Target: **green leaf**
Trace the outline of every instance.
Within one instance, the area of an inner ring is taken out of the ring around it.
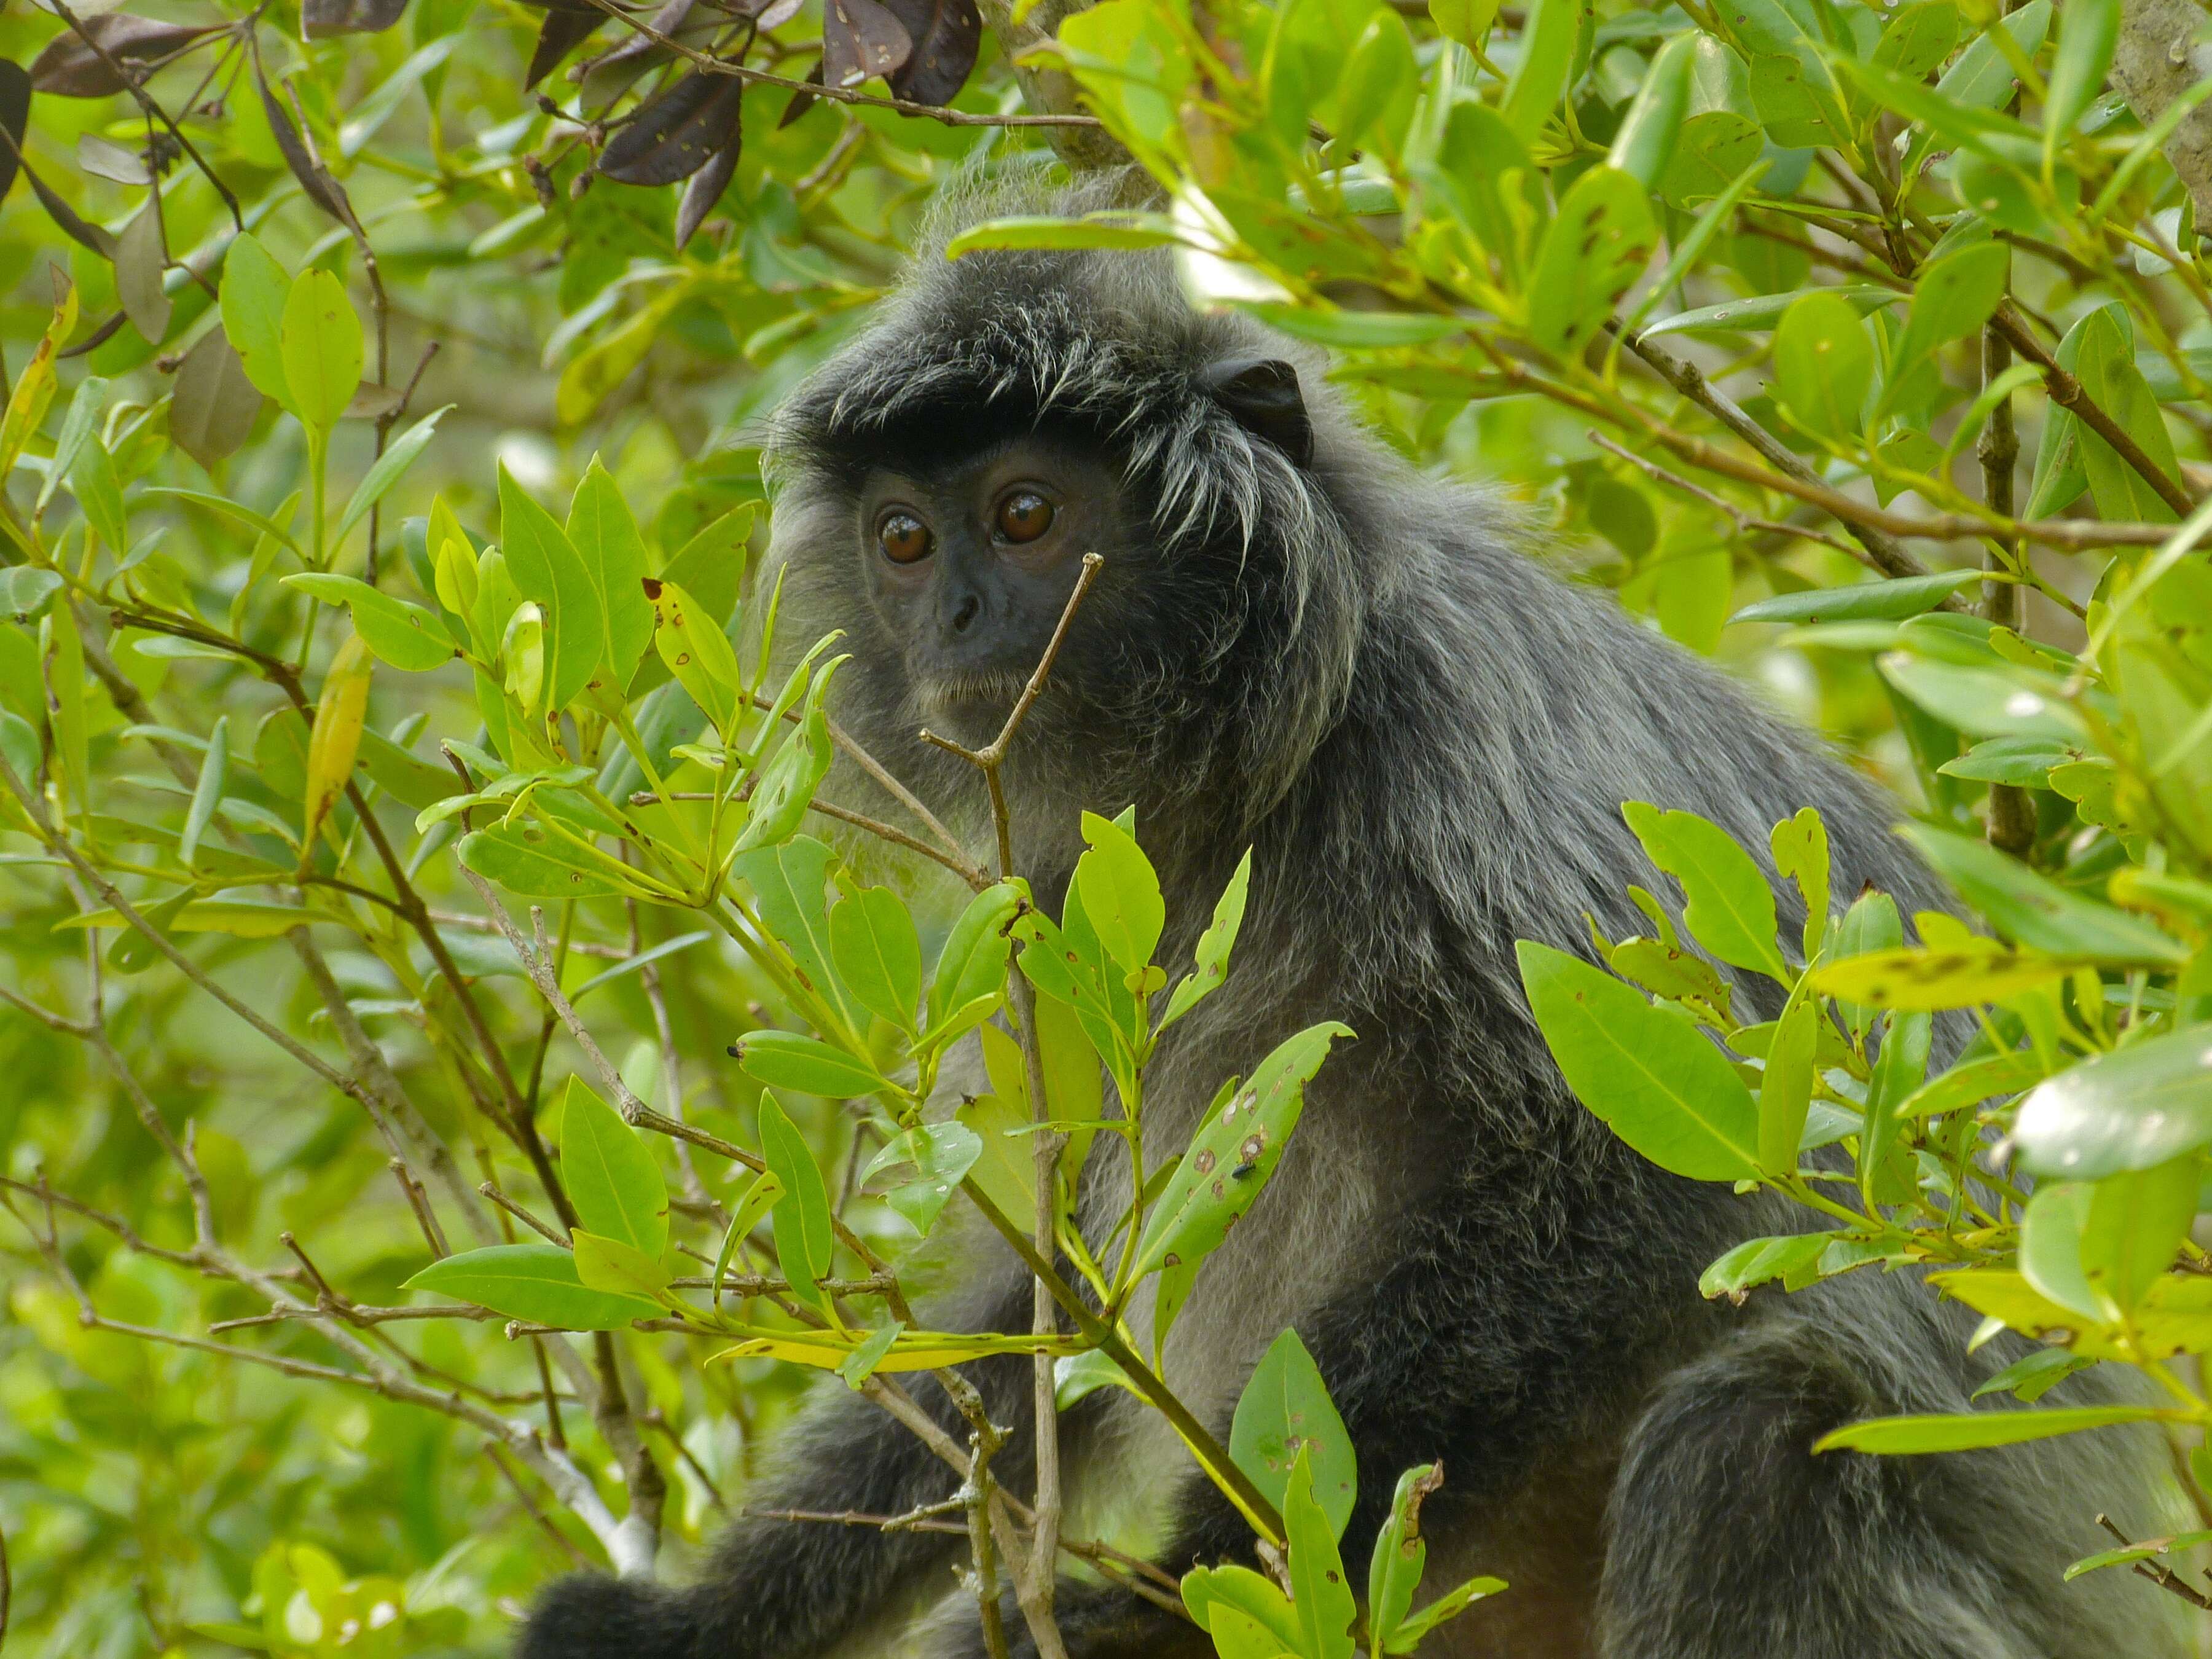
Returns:
[[[129,550],[129,529],[121,490],[112,457],[97,436],[92,436],[81,446],[70,472],[70,485],[88,524],[103,542],[119,556]]]
[[[617,485],[594,454],[572,498],[566,530],[593,596],[594,633],[599,659],[608,673],[608,684],[617,694],[624,689],[653,639],[655,614],[642,586],[647,573],[644,542]]]
[[[864,1097],[894,1088],[892,1085],[866,1063],[815,1037],[794,1032],[764,1030],[748,1033],[735,1047],[736,1056],[746,1073],[764,1085],[835,1099]]]
[[[349,606],[356,630],[377,658],[404,672],[428,672],[453,660],[457,652],[452,639],[435,614],[425,607],[394,598],[356,578],[325,572],[307,572],[283,577],[281,584],[329,604]]]
[[[1829,843],[1824,823],[1816,808],[1802,807],[1790,818],[1776,823],[1770,833],[1770,848],[1778,876],[1791,881],[1797,888],[1807,913],[1801,938],[1805,961],[1810,962],[1820,954],[1828,927],[1832,876]]]
[[[1876,660],[1882,676],[1905,696],[1944,724],[1972,736],[2037,738],[2087,745],[2087,730],[2079,714],[2058,696],[2056,683],[2045,688],[2039,678],[2023,672],[1968,666],[1898,651],[1886,653]]]
[[[1349,1630],[1358,1610],[1337,1545],[1337,1530],[1315,1492],[1311,1453],[1301,1447],[1291,1469],[1282,1510],[1289,1550],[1289,1576],[1292,1590],[1292,1608],[1302,1638],[1299,1651],[1316,1659],[1352,1659],[1357,1649]]]
[[[1626,802],[1622,808],[1624,818],[1656,866],[1676,878],[1685,895],[1684,922],[1699,945],[1725,963],[1786,981],[1790,975],[1776,944],[1778,921],[1772,890],[1753,859],[1725,830],[1693,813],[1662,810],[1643,802]]]
[[[1698,1180],[1729,1181],[1755,1178],[1758,1173],[1758,1113],[1750,1090],[1721,1053],[1694,1026],[1651,1006],[1635,989],[1578,958],[1530,940],[1516,945],[1522,982],[1547,1046],[1575,1095],[1637,1152],[1668,1171]]]
[[[2008,784],[2025,787],[2045,787],[2051,769],[2081,760],[2082,750],[2046,738],[1996,738],[1978,744],[1966,753],[1937,768],[1942,774],[1973,781]]]
[[[2174,447],[2156,398],[2136,364],[2132,341],[2124,322],[2125,313],[2108,306],[2083,320],[2076,372],[2085,392],[2170,480],[2180,476]],[[2178,514],[2153,485],[2101,437],[2077,420],[2075,438],[2090,490],[2100,513],[2109,519],[2173,523]]]
[[[1759,1098],[1759,1159],[1763,1167],[1778,1172],[1794,1171],[1810,1104],[1814,1072],[1814,1057],[1822,1016],[1818,1000],[1794,994],[1779,1020],[1766,1055]]]
[[[1073,879],[1080,893],[1083,908],[1109,956],[1127,973],[1139,974],[1149,965],[1164,924],[1164,905],[1157,873],[1132,835],[1104,817],[1087,811],[1081,815],[1082,833],[1090,848],[1077,861]]]
[[[887,1142],[861,1171],[864,1190],[882,1194],[889,1204],[921,1234],[927,1234],[953,1194],[982,1153],[983,1141],[975,1130],[956,1120],[907,1129]]]
[[[854,1024],[831,966],[825,894],[834,854],[827,845],[809,836],[795,836],[787,842],[738,854],[732,861],[732,871],[752,890],[759,918],[770,933],[789,951],[805,983],[827,1000],[830,1011]]]
[[[1685,211],[1724,199],[1734,183],[1760,165],[1764,140],[1760,128],[1747,115],[1732,109],[1712,108],[1691,115],[1682,125],[1657,193],[1669,205]],[[1668,322],[1694,328],[1681,321],[1698,313],[1686,313]],[[1734,308],[1717,307],[1700,309],[1710,311]],[[1680,331],[1670,326],[1663,331]]]
[[[733,650],[721,628],[676,582],[647,578],[641,591],[649,598],[655,620],[654,642],[659,656],[678,684],[722,733],[733,730],[743,680]]]
[[[2191,955],[2188,948],[2136,916],[2069,891],[1977,838],[1916,823],[1905,831],[1930,864],[2000,933],[2030,949],[2118,964],[2180,965]]]
[[[406,1279],[403,1288],[434,1291],[525,1322],[581,1330],[620,1330],[636,1319],[653,1317],[664,1311],[656,1303],[637,1296],[588,1288],[581,1283],[571,1253],[549,1243],[491,1246],[445,1257]]]
[[[2036,1410],[1991,1410],[1970,1413],[1899,1416],[1854,1423],[1832,1431],[1814,1443],[1814,1451],[1850,1450],[1891,1455],[1951,1452],[2016,1444],[2109,1425],[2172,1419],[2180,1415],[2178,1412],[2142,1407],[2112,1406]]]
[[[1248,848],[1218,901],[1211,921],[1194,947],[1194,970],[1176,982],[1158,1027],[1164,1031],[1224,983],[1247,902],[1252,855]]]
[[[2014,1131],[2021,1166],[2036,1176],[2097,1181],[2123,1171],[2150,1170],[2212,1143],[2212,1031],[2200,1026],[2131,1041],[2118,1049],[2082,1060],[2042,1082],[2021,1102]]]
[[[1899,948],[1832,958],[1811,976],[1815,989],[1873,1009],[1936,1011],[2001,1000],[2069,975],[2083,965],[2080,959],[2014,951],[1995,939],[1971,939],[1936,948]]]
[[[15,565],[0,571],[0,612],[27,622],[40,614],[64,582],[60,572],[31,565]]]
[[[1601,327],[1650,259],[1657,239],[1647,191],[1632,177],[1607,166],[1589,168],[1569,189],[1541,242],[1528,288],[1529,336],[1543,349],[1563,357],[1576,351]],[[1540,5],[1565,6],[1569,0],[1539,0]]]
[[[1750,297],[1696,308],[1664,318],[1642,331],[1643,338],[1656,338],[1669,334],[1759,332],[1775,326],[1787,312],[1803,299],[1820,295],[1847,301],[1856,316],[1863,317],[1886,305],[1904,300],[1907,296],[1895,290],[1869,286],[1844,286],[1830,289],[1804,289]]]
[[[1384,1651],[1393,1654],[1412,1653],[1419,1643],[1437,1627],[1463,1612],[1474,1602],[1508,1589],[1505,1580],[1483,1575],[1464,1582],[1401,1622]]]
[[[1691,76],[1699,35],[1689,30],[1669,40],[1651,61],[1643,83],[1625,114],[1608,153],[1607,163],[1649,190],[1656,188],[1668,168],[1688,106]]]
[[[1276,1168],[1303,1110],[1305,1088],[1337,1039],[1352,1036],[1349,1027],[1325,1021],[1287,1038],[1259,1063],[1248,1084],[1225,1085],[1209,1108],[1154,1207],[1139,1243],[1135,1270],[1139,1275],[1159,1269],[1163,1277],[1155,1300],[1155,1342],[1163,1341],[1205,1258],[1223,1242],[1231,1226],[1252,1207]]]
[[[348,501],[330,541],[332,546],[339,545],[355,526],[362,520],[413,464],[434,436],[438,422],[455,405],[447,404],[422,417],[388,445],[382,455],[377,458]]]
[[[1943,344],[1980,330],[2002,297],[2009,272],[2009,245],[1990,240],[1962,248],[1926,265],[1917,281],[1907,320],[1894,354],[1889,382],[1895,386]]]
[[[804,1138],[773,1097],[763,1095],[759,1108],[759,1124],[764,1161],[785,1191],[772,1210],[775,1241],[780,1264],[794,1297],[834,1317],[834,1306],[816,1281],[830,1275],[834,1263],[834,1225],[827,1188]]]
[[[1856,310],[1847,301],[1818,290],[1797,300],[1783,317],[1773,338],[1776,383],[1791,413],[1808,431],[1838,441],[1851,440],[1860,431],[1862,410],[1875,378],[1875,350]]]
[[[857,1392],[883,1362],[906,1327],[903,1321],[893,1320],[889,1324],[875,1330],[854,1350],[837,1367],[839,1374],[851,1389]]]
[[[543,705],[549,711],[562,710],[585,689],[599,665],[605,629],[599,598],[591,576],[560,524],[520,485],[503,465],[500,467],[501,544],[509,575],[523,598],[538,604],[545,621],[545,678]]]
[[[951,260],[983,249],[1067,250],[1079,249],[1136,250],[1174,244],[1178,239],[1173,222],[1164,215],[1148,213],[1091,215],[1073,219],[1041,216],[1018,216],[990,219],[966,228],[945,245],[944,257]]]
[[[828,921],[830,953],[842,984],[853,1000],[902,1031],[911,1031],[921,991],[921,959],[919,935],[904,902],[887,887],[874,886],[854,893],[830,910]]]
[[[1233,1565],[1212,1568],[1195,1568],[1182,1577],[1180,1587],[1185,1604],[1197,1624],[1212,1636],[1217,1651],[1228,1659],[1274,1659],[1277,1655],[1304,1655],[1301,1629],[1290,1600],[1272,1580],[1249,1568]]]
[[[301,925],[325,918],[315,911],[298,907],[240,900],[198,900],[171,914],[165,925],[173,933],[217,933],[240,939],[258,939],[278,938]],[[128,927],[119,913],[109,908],[70,916],[55,924],[56,930],[85,927],[109,928]]]
[[[1022,896],[1014,884],[1001,881],[974,896],[946,935],[932,973],[927,998],[927,1020],[933,1031],[956,1012],[1004,992],[1012,943],[1006,931],[1017,914]]]
[[[223,331],[252,385],[295,415],[301,410],[289,383],[281,340],[283,322],[292,283],[290,276],[254,235],[246,232],[234,238],[224,257],[219,301]]]
[[[2049,77],[2043,110],[2045,168],[2100,92],[2112,62],[2121,19],[2122,0],[2069,0],[2061,15],[2058,40]]]
[[[2126,1172],[2105,1178],[2090,1188],[2090,1200],[2081,1237],[2080,1257],[2082,1273],[2106,1318],[2131,1316],[2152,1285],[2171,1267],[2196,1216],[2203,1164],[2201,1155],[2193,1152],[2145,1170]]]
[[[659,1260],[623,1240],[604,1237],[583,1229],[570,1230],[576,1272],[580,1280],[587,1289],[641,1297],[655,1297],[665,1289],[670,1275]]]
[[[560,1134],[561,1176],[581,1225],[592,1233],[619,1241],[657,1260],[667,1249],[670,1206],[665,1179],[640,1134],[579,1077],[571,1075],[563,1098]]]
[[[1983,580],[1982,571],[1970,568],[1920,576],[1856,583],[1833,588],[1819,588],[1775,596],[1745,607],[1729,618],[1731,623],[1751,622],[1808,623],[1860,620],[1900,620],[1933,610],[1946,598]]]
[[[1522,145],[1532,143],[1554,111],[1565,92],[1587,0],[1533,0],[1520,39],[1521,52],[1505,88],[1500,110],[1506,125]]]
[[[1786,148],[1840,147],[1850,143],[1852,124],[1839,88],[1819,50],[1810,40],[1801,40],[1787,52],[1755,53],[1750,59],[1749,81],[1753,99],[1771,142]]]
[[[1370,1556],[1366,1613],[1372,1643],[1386,1652],[1407,1613],[1425,1571],[1428,1547],[1419,1531],[1419,1510],[1425,1498],[1442,1486],[1442,1474],[1436,1464],[1426,1464],[1406,1470],[1398,1480],[1389,1514],[1376,1538]]]
[[[848,658],[839,656],[818,666],[808,680],[797,726],[758,771],[745,823],[732,848],[737,854],[787,838],[797,831],[835,757],[823,707],[833,675]],[[766,718],[772,729],[783,729],[780,715],[772,711]]]
[[[340,280],[326,269],[310,268],[292,283],[283,311],[279,331],[283,374],[292,398],[288,405],[312,430],[325,434],[337,424],[361,384],[365,346],[360,321]]]
[[[714,1267],[712,1300],[719,1307],[723,1281],[736,1252],[784,1193],[782,1183],[772,1172],[763,1170],[756,1175],[736,1205],[732,1206],[730,1222]]]
[[[2117,1565],[2130,1565],[2162,1558],[2176,1551],[2190,1552],[2212,1540],[2212,1529],[2198,1529],[2164,1537],[2146,1540],[2121,1547],[2094,1554],[2071,1565],[2062,1576],[2067,1583],[2085,1573]]]
[[[1959,10],[1947,0],[1929,0],[1925,3],[1909,4],[1891,15],[1872,54],[1871,62],[1906,79],[1918,80],[1948,58],[1957,42],[1960,23]]]
[[[1449,315],[1341,310],[1255,301],[1240,302],[1239,307],[1267,326],[1294,337],[1340,349],[1384,349],[1428,344],[1465,331],[1467,324]]]
[[[520,896],[546,900],[611,896],[654,897],[618,860],[531,823],[516,822],[495,825],[465,836],[457,854],[464,866]]]
[[[188,869],[193,867],[201,840],[222,799],[227,778],[228,760],[228,714],[218,716],[212,728],[178,849],[179,861]]]
[[[1311,1494],[1327,1517],[1332,1537],[1340,1539],[1351,1516],[1357,1495],[1357,1464],[1352,1443],[1310,1354],[1294,1330],[1286,1328],[1274,1340],[1248,1380],[1235,1407],[1230,1442],[1232,1460],[1279,1510],[1286,1505],[1294,1462],[1304,1455],[1312,1465]]]
[[[1744,1301],[1750,1289],[1778,1279],[1790,1289],[1801,1288],[1816,1276],[1817,1264],[1833,1237],[1826,1233],[1804,1233],[1753,1238],[1735,1247],[1707,1267],[1698,1280],[1699,1293],[1709,1299],[1726,1298],[1737,1304]]]

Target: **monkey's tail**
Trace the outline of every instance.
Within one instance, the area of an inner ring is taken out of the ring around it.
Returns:
[[[704,1611],[693,1594],[665,1586],[594,1573],[573,1575],[556,1582],[536,1602],[515,1648],[515,1659],[699,1659],[706,1634]]]

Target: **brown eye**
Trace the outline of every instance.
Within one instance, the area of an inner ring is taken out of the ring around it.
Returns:
[[[886,514],[879,520],[877,532],[878,544],[886,556],[897,563],[910,564],[927,557],[933,549],[933,539],[927,526],[910,512],[896,511]]]
[[[1036,540],[1051,526],[1054,516],[1053,506],[1042,495],[1031,490],[1020,490],[1008,496],[1000,505],[997,514],[997,530],[1006,541],[1019,544]]]

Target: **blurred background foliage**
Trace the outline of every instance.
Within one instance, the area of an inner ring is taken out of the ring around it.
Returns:
[[[1939,822],[2002,838],[2085,890],[2162,834],[2106,772],[2051,775],[2082,748],[1950,770],[1990,721],[1949,709],[1960,683],[1878,668],[1877,649],[1998,672],[1913,613],[1974,607],[2062,653],[2081,647],[2090,598],[2204,489],[2212,325],[2190,184],[2160,152],[2203,87],[2154,136],[2109,76],[2127,59],[2118,3],[1755,3],[1735,9],[1319,0],[1198,8],[1121,0],[1083,15],[1025,93],[1006,55],[1054,19],[841,6],[830,42],[818,5],[672,5],[635,18],[757,74],[700,116],[676,55],[586,7],[500,0],[161,2],[0,15],[0,123],[22,160],[0,214],[0,343],[16,399],[1,436],[11,527],[0,591],[0,704],[38,734],[125,890],[160,901],[218,715],[238,757],[223,821],[248,840],[298,816],[283,787],[279,689],[234,652],[108,622],[108,603],[200,618],[279,663],[322,664],[345,632],[337,611],[276,584],[256,516],[289,522],[313,471],[310,429],[247,386],[214,322],[240,224],[289,272],[330,271],[365,323],[363,384],[326,439],[333,507],[424,414],[447,412],[331,568],[427,606],[441,598],[422,524],[434,495],[479,538],[497,522],[497,467],[542,501],[565,500],[596,454],[636,512],[658,569],[718,523],[763,546],[765,524],[723,516],[760,498],[759,421],[893,282],[930,199],[963,169],[1104,140],[1096,125],[1030,131],[996,120],[1074,108],[1055,64],[1177,205],[1097,220],[1073,240],[1181,243],[1193,288],[1344,351],[1341,383],[1389,439],[1425,467],[1498,485],[1528,508],[1534,546],[1692,649],[1725,659]],[[1,869],[1,1075],[0,1521],[13,1570],[13,1651],[108,1656],[255,1644],[281,1653],[496,1651],[519,1602],[592,1539],[455,1417],[220,1352],[233,1341],[301,1368],[331,1364],[329,1347],[297,1325],[214,1332],[267,1301],[168,1259],[191,1241],[191,1195],[100,1045],[111,1044],[204,1171],[221,1237],[297,1292],[392,1305],[423,1257],[415,1208],[362,1111],[124,934],[55,928],[83,908],[46,848],[12,833]],[[714,1133],[754,1143],[757,1088],[719,1056],[738,1033],[791,1015],[742,955],[676,911],[600,903],[573,920],[568,988],[617,966],[585,1008],[629,1087]],[[805,1379],[767,1359],[702,1368],[681,1336],[638,1334],[620,1347],[642,1431],[671,1479],[670,1532],[701,1537]],[[434,1026],[431,964],[331,937],[327,969],[435,1128],[488,1176],[518,1161],[491,1145]],[[582,1063],[430,836],[408,845],[446,944],[538,1097]],[[327,1003],[293,953],[251,927],[178,937],[202,971],[318,1054],[342,1055]],[[536,1399],[534,1350],[489,1324],[426,1320],[371,1331],[418,1381],[501,1407]],[[479,724],[466,674],[380,677],[368,723],[427,767]],[[1829,633],[1805,603],[1729,625],[1747,604],[1989,562],[2012,582],[1929,586]],[[907,1237],[856,1185],[855,1114],[805,1098],[793,1109],[863,1237]],[[793,91],[826,50],[861,75],[890,40],[900,65],[846,104]],[[617,1498],[623,1464],[572,1407],[564,1431]],[[83,1019],[92,938],[105,1020],[97,1044],[14,1002]],[[111,463],[107,485],[67,465],[72,420]],[[97,581],[57,598],[52,563],[90,559]],[[891,94],[964,112],[958,125],[890,107]],[[382,755],[379,786],[406,800],[407,762]],[[179,1340],[80,1325],[80,1291],[111,1322]],[[2148,471],[2088,428],[2096,414],[2148,460]],[[1052,243],[1071,232],[1011,226],[994,240]],[[2014,517],[2073,528],[2023,541]],[[128,531],[96,525],[110,486]]]

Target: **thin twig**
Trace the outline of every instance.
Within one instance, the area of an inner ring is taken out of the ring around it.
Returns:
[[[1585,435],[1599,447],[1632,464],[1664,486],[1704,501],[1730,518],[1741,533],[1763,532],[1814,542],[1856,558],[1860,551],[1836,537],[1811,528],[1753,515],[1723,497],[1632,451],[1592,428]]]

